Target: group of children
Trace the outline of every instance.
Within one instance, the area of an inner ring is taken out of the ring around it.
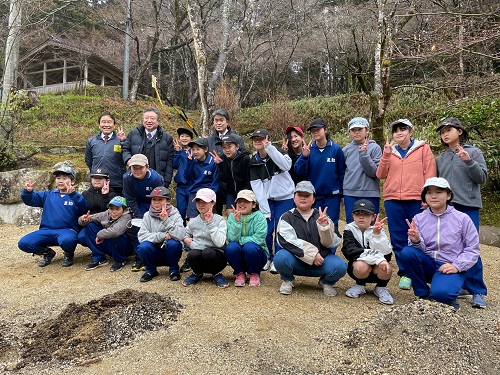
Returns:
[[[272,144],[268,130],[258,128],[250,137],[256,153],[252,156],[242,148],[241,138],[230,132],[216,134],[215,149],[209,150],[210,139],[194,138],[190,129],[179,128],[174,157],[177,208],[172,206],[170,191],[163,186],[162,177],[148,167],[148,158],[140,154],[133,155],[129,162],[130,169],[123,177],[123,196],[109,196],[109,186],[106,182],[106,171],[91,171],[92,189],[101,190],[102,199],[107,194],[107,210],[95,212],[88,208],[89,200],[74,192],[75,173],[65,166],[55,171],[57,190],[35,193],[31,180],[26,184],[22,196],[25,204],[44,207],[40,230],[22,238],[18,245],[22,250],[43,256],[40,266],[49,265],[56,252],[47,246],[61,245],[65,253],[63,265],[70,265],[77,242],[92,249],[92,262],[85,268],[89,270],[108,264],[107,255],[114,260],[111,271],[122,269],[128,256],[135,254],[136,260],[132,269],[145,271],[140,280],[145,283],[158,275],[157,266],[168,266],[170,280],[181,280],[179,263],[183,249],[188,250],[185,269],[192,269],[192,274],[183,280],[185,287],[199,282],[205,273],[210,274],[218,287],[225,288],[230,285],[221,273],[228,263],[234,269],[234,286],[260,286],[260,271],[268,269],[281,275],[280,293],[287,295],[292,292],[294,275],[318,277],[325,295],[336,295],[334,284],[347,273],[356,283],[345,292],[347,296],[354,298],[366,293],[366,283],[376,283],[374,293],[382,303],[393,304],[393,299],[387,287],[392,274],[390,263],[393,250],[399,267],[400,288],[409,289],[412,284],[416,297],[429,298],[458,307],[456,299],[467,292],[474,293],[473,307],[485,307],[484,298],[486,291],[479,262],[478,222],[473,221],[481,203],[478,185],[486,180],[486,167],[480,150],[465,145],[467,134],[458,119],[445,119],[438,128],[443,143],[449,147],[455,168],[447,161],[437,166],[427,142],[412,139],[413,124],[405,118],[391,123],[393,140],[382,149],[368,137],[369,122],[358,116],[347,123],[352,142],[342,149],[330,139],[326,122],[319,118],[309,125],[312,141],[306,145],[302,128],[290,126],[286,129],[287,139],[282,150]],[[471,208],[467,190],[458,195],[464,200],[455,202],[448,182],[442,177],[472,181],[475,206]],[[342,248],[347,264],[334,253],[342,241],[337,229],[342,201],[345,207],[347,224],[344,230]],[[384,180],[384,202],[387,218],[379,219],[379,178]],[[229,216],[225,220],[215,207],[222,198]],[[440,235],[441,226],[448,226],[459,223],[459,231],[448,231],[446,236]],[[55,214],[59,205],[72,206],[67,215]],[[226,112],[218,109],[213,117],[224,123]],[[69,244],[64,242],[68,229],[74,236]],[[389,224],[390,242],[383,228],[386,220]],[[53,224],[58,219],[67,220],[56,229]]]

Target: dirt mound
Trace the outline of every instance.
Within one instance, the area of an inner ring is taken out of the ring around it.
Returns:
[[[32,329],[21,341],[21,353],[22,363],[27,364],[56,360],[63,362],[82,362],[90,359],[97,354],[101,355],[114,349],[131,344],[137,334],[147,331],[151,331],[167,327],[175,321],[182,306],[169,297],[154,293],[148,293],[125,289],[81,305],[75,304],[69,304],[56,318],[38,323]]]
[[[364,327],[353,329],[341,343],[357,353],[356,357],[343,360],[349,373],[444,373],[491,374],[496,373],[499,363],[490,363],[487,359],[496,357],[495,351],[499,343],[498,326],[484,322],[478,325],[467,320],[451,307],[435,302],[419,300],[412,303],[394,307],[382,314],[373,322]],[[486,346],[493,352],[483,357]]]

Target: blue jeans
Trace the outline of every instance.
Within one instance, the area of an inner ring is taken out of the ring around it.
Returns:
[[[79,233],[78,237],[82,245],[90,248],[92,255],[92,261],[97,262],[106,259],[106,255],[111,256],[116,261],[124,263],[127,259],[127,257],[133,254],[133,244],[128,235],[125,233],[116,238],[106,239],[100,244],[96,244],[95,240],[97,236],[97,234],[103,227],[96,223],[89,223]]]
[[[242,245],[237,242],[230,242],[225,249],[225,255],[229,264],[234,270],[233,274],[237,274],[241,272],[246,272],[249,274],[260,274],[262,267],[267,263],[267,255],[263,249],[260,246],[253,242],[249,242],[243,245]]]
[[[291,281],[295,279],[294,275],[313,277],[320,277],[320,281],[324,284],[334,284],[347,273],[347,264],[339,257],[333,254],[330,254],[325,257],[323,264],[319,266],[309,265],[300,260],[294,255],[286,249],[282,249],[275,254],[274,261],[275,268],[280,274],[281,279]]]
[[[352,211],[354,204],[357,200],[364,199],[368,200],[374,204],[375,210],[375,214],[379,213],[380,202],[380,198],[370,197],[359,197],[347,196],[343,195],[344,201],[344,205],[346,217],[346,223],[351,223],[353,220],[352,215]]]
[[[37,253],[43,250],[44,247],[51,246],[57,246],[61,247],[63,251],[68,253],[73,254],[77,245],[78,238],[77,231],[70,229],[40,229],[24,236],[19,240],[18,245],[19,249],[28,253]]]
[[[157,266],[169,266],[169,273],[175,272],[179,272],[179,265],[178,263],[182,254],[182,246],[180,242],[173,239],[168,239],[165,245],[155,244],[149,241],[142,242],[137,249],[137,253],[146,268],[146,272],[152,274],[157,270]]]
[[[401,201],[399,200],[386,200],[384,203],[390,236],[391,243],[399,270],[398,271],[398,276],[407,276],[403,265],[400,260],[400,253],[402,249],[408,245],[408,226],[405,219],[412,221],[413,217],[421,211],[421,200],[415,200]]]
[[[438,269],[445,262],[436,261],[419,249],[412,246],[407,246],[401,252],[400,256],[408,276],[412,281],[412,286],[416,297],[430,297],[439,302],[446,304],[451,304],[458,296],[459,291],[462,287],[465,279],[465,272],[460,273],[448,274],[441,273]],[[428,283],[431,284],[430,288]]]
[[[285,200],[268,200],[270,211],[271,216],[270,221],[268,218],[268,229],[266,239],[266,244],[269,251],[269,259],[272,260],[273,258],[273,241],[274,243],[274,254],[276,254],[281,248],[278,243],[275,235],[273,240],[273,234],[276,234],[278,224],[279,220],[284,213],[294,208],[294,204],[293,199],[287,199]]]
[[[480,256],[475,265],[469,269],[466,273],[466,277],[465,282],[463,288],[467,290],[473,294],[480,294],[487,295],[487,288],[484,281],[483,272],[483,266],[482,261]],[[466,214],[470,217],[479,233],[479,209],[475,208],[468,207],[458,204],[453,204],[454,208]]]

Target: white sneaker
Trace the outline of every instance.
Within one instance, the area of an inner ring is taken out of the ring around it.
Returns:
[[[274,274],[278,274],[278,272],[275,267],[273,262],[271,262],[269,269],[270,273]]]
[[[319,284],[322,285],[324,294],[328,296],[336,296],[337,294],[337,292],[333,285],[329,284],[325,284],[320,281],[319,280]]]
[[[351,287],[345,292],[346,296],[353,298],[357,298],[361,295],[366,293],[366,289],[364,285],[360,285],[356,284]]]
[[[280,288],[280,293],[284,295],[289,295],[292,293],[292,289],[294,286],[293,281],[283,280],[281,285]]]
[[[380,287],[376,286],[374,290],[374,294],[378,297],[380,302],[384,304],[391,305],[394,303],[393,298],[390,294],[388,288],[386,287]]]
[[[262,271],[268,271],[272,262],[271,260],[268,260],[264,266],[263,265]]]

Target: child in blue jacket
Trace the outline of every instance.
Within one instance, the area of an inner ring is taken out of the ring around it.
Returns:
[[[177,170],[174,180],[176,184],[176,201],[177,209],[183,220],[184,227],[186,225],[187,209],[189,201],[190,189],[191,184],[185,177],[185,171],[187,166],[188,152],[192,149],[188,146],[193,140],[193,133],[190,129],[181,127],[177,129],[177,132],[179,137],[178,141],[174,139],[174,148],[175,150],[173,162],[173,168]]]
[[[62,267],[68,267],[73,264],[74,252],[77,245],[78,235],[78,218],[86,212],[88,204],[84,197],[75,191],[76,172],[70,166],[62,165],[53,173],[56,177],[56,190],[49,190],[38,192],[34,192],[34,183],[30,178],[21,194],[22,201],[29,206],[43,208],[39,230],[23,236],[17,246],[23,251],[42,256],[39,266],[44,267],[49,265],[57,253],[48,246],[60,246],[64,252]]]

